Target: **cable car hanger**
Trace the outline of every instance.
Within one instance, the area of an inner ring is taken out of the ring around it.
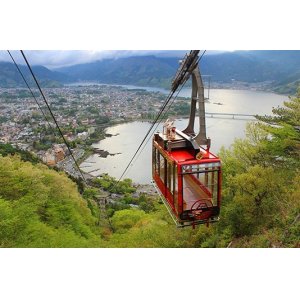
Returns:
[[[192,76],[192,84],[191,107],[188,125],[184,130],[178,130],[169,119],[165,122],[162,133],[156,132],[153,137],[152,166],[152,173],[153,181],[174,221],[178,227],[191,226],[218,221],[219,217],[221,200],[221,162],[219,158],[210,152],[211,140],[206,137],[205,106],[204,88],[200,70],[198,64],[199,60],[198,55],[200,50],[193,50],[180,61],[180,65],[171,86],[172,93],[176,90],[179,86],[186,82],[189,77]],[[199,132],[195,133],[194,126],[197,107],[198,102],[199,126]]]
[[[192,51],[192,55],[186,56],[185,60],[193,59],[190,67],[184,78],[190,77],[192,74],[192,88],[191,109],[189,118],[189,122],[187,128],[182,131],[176,129],[176,133],[183,137],[183,138],[191,143],[195,150],[199,150],[199,145],[206,145],[208,152],[210,147],[210,140],[206,136],[205,108],[204,86],[203,82],[198,65],[197,58],[199,56],[193,56],[196,51]],[[198,101],[199,111],[199,125],[200,131],[196,136],[194,129],[195,118],[197,101]],[[173,80],[172,86],[176,84],[176,80]],[[182,70],[182,66],[181,66],[177,72]],[[180,64],[183,65],[184,61]]]

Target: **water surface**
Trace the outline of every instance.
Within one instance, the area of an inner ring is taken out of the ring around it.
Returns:
[[[117,178],[122,174],[130,160],[140,144],[151,125],[149,122],[143,122],[138,121],[118,125],[107,128],[106,133],[114,135],[92,145],[95,147],[109,152],[113,154],[120,153],[106,158],[102,158],[97,154],[92,155],[85,161],[81,165],[82,170],[96,176],[103,173],[107,173]],[[214,89],[210,91],[210,102],[206,104],[206,112],[213,112],[224,113],[257,114],[262,115],[267,114],[271,114],[272,108],[282,104],[288,97],[271,93],[242,90]],[[245,129],[246,125],[249,120],[240,120],[228,118],[206,118],[207,132],[207,136],[211,138],[211,152],[216,153],[220,150],[221,146],[229,147],[233,142],[235,138],[243,138],[245,135]],[[134,182],[143,183],[151,183],[151,138],[140,155],[136,158],[124,177],[131,178]],[[175,120],[175,127],[182,130],[187,126],[188,119]],[[180,96],[190,97],[191,89],[186,88],[181,91]],[[157,129],[162,131],[162,124]],[[194,122],[198,125],[198,118]],[[131,86],[129,88],[141,88]],[[215,104],[222,103],[222,105]]]

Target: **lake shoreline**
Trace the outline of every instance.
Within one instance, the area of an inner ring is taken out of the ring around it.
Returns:
[[[146,134],[153,119],[136,117],[138,118],[123,119],[113,123],[105,124],[102,129],[104,133],[101,139],[90,146],[93,148],[98,148],[99,153],[94,153],[85,160],[87,162],[92,162],[96,165],[94,169],[100,169],[96,172],[92,172],[94,177],[99,176],[104,173],[108,173],[112,177],[119,178],[121,173],[126,167],[136,149]],[[239,90],[227,90],[221,89],[211,91],[211,101],[207,103],[206,110],[207,113],[241,114],[262,115],[266,114],[270,116],[272,108],[282,104],[286,97],[273,93],[248,90],[243,91]],[[228,117],[219,118],[215,115],[213,118],[207,117],[206,123],[207,135],[212,141],[211,151],[216,154],[222,146],[229,147],[233,143],[235,138],[245,138],[246,123],[253,120],[239,119],[235,119]],[[134,183],[141,184],[150,184],[151,179],[151,144],[150,138],[148,144],[142,147],[145,151],[139,155],[130,167],[124,177],[132,179]],[[178,129],[184,129],[187,125],[187,120],[189,115],[184,114],[182,115],[174,115],[175,125]],[[198,117],[195,121],[195,131],[197,132],[199,125]],[[82,172],[91,172],[87,168],[82,164]],[[161,132],[164,119],[157,129]],[[189,94],[191,90],[186,90],[185,95]]]
[[[129,84],[111,83],[105,83],[94,81],[81,81],[79,82],[75,82],[64,84],[63,87],[84,86],[111,86],[125,88],[135,90],[142,90],[148,92],[160,92],[164,94],[168,94],[170,90],[170,87],[145,86],[133,85]],[[271,86],[263,85],[263,82],[257,84],[251,85],[251,83],[245,82],[240,82],[240,85],[233,85],[229,83],[218,83],[211,84],[210,89],[223,90],[221,89],[228,90],[255,91],[259,92],[272,93],[277,95],[286,96],[294,96],[289,94],[279,93],[274,90],[272,90]],[[192,87],[187,85],[186,88],[190,88]]]

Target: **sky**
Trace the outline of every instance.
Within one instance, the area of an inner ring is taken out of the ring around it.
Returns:
[[[84,63],[110,58],[116,58],[134,56],[146,55],[169,56],[180,56],[184,55],[185,51],[167,51],[139,50],[99,50],[95,51],[83,50],[46,50],[29,50],[23,51],[32,65],[42,65],[51,69],[66,66],[77,64]],[[7,52],[2,50],[0,53],[0,61],[5,61],[12,62]],[[21,56],[19,51],[11,51],[12,54],[18,63],[24,64]]]
[[[50,69],[53,69],[61,67],[68,66],[76,64],[87,63],[98,60],[124,57],[135,56],[150,55],[154,55],[162,57],[183,57],[187,51],[183,50],[174,50],[170,51],[166,50],[98,50],[96,51],[82,50],[23,50],[27,58],[32,65],[42,65]],[[11,62],[11,59],[8,54],[6,50],[0,50],[0,61],[6,61]],[[11,52],[18,64],[24,64],[24,62],[19,51],[11,51]],[[213,54],[219,51],[208,51],[207,53]]]

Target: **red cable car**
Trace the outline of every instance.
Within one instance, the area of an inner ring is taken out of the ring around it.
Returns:
[[[218,221],[219,217],[221,200],[221,163],[220,159],[209,151],[210,145],[210,139],[206,138],[204,100],[204,87],[197,63],[196,66],[190,73],[192,76],[192,96],[191,109],[189,123],[186,129],[182,131],[178,130],[169,122],[165,122],[163,133],[155,133],[153,140],[152,167],[153,179],[160,193],[165,204],[178,227],[191,226]],[[197,101],[199,108],[200,132],[196,135],[194,131],[194,124]]]

